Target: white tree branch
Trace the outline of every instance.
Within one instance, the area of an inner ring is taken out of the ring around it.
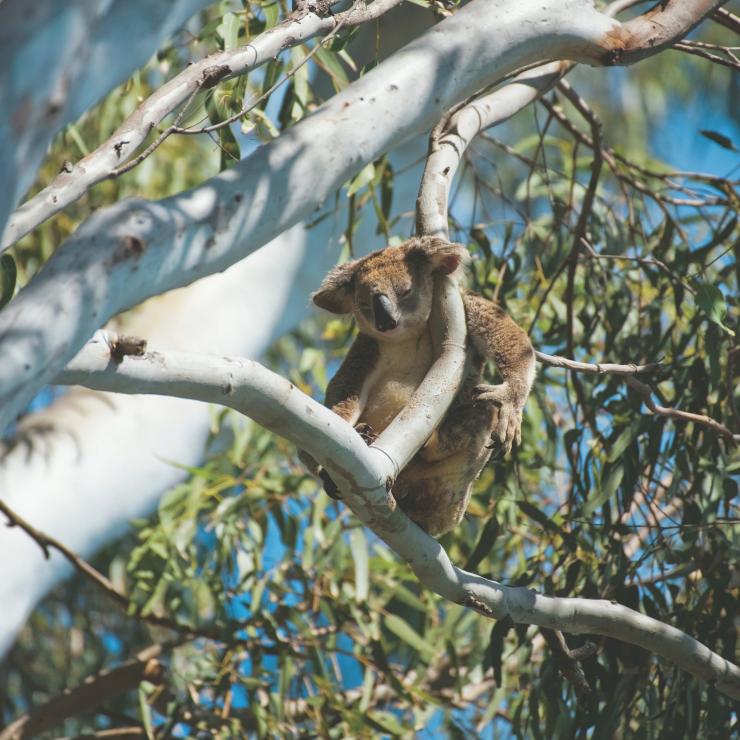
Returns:
[[[720,692],[740,700],[740,668],[680,630],[621,605],[603,600],[546,597],[526,587],[510,587],[454,567],[442,546],[410,521],[387,495],[396,472],[394,462],[386,455],[389,439],[380,437],[383,453],[374,445],[368,448],[353,427],[296,388],[286,380],[250,360],[148,351],[141,357],[124,356],[118,364],[110,355],[110,336],[99,332],[56,380],[63,383],[82,383],[89,387],[127,393],[162,393],[230,406],[306,450],[329,471],[342,492],[343,498],[360,520],[375,531],[408,564],[424,586],[447,599],[495,619],[509,616],[516,622],[574,633],[603,635],[637,645],[672,662],[698,678],[711,682]],[[417,392],[417,401],[433,406],[436,389],[426,379]],[[423,443],[425,430],[422,425],[414,429],[414,445]],[[435,293],[444,310],[444,290]]]
[[[149,515],[163,493],[188,475],[183,467],[201,464],[212,425],[212,413],[204,403],[160,396],[110,394],[74,387],[47,407],[23,417],[12,438],[0,443],[0,498],[16,512],[84,557],[92,557],[99,548],[127,531],[131,519]],[[309,230],[298,224],[265,247],[223,273],[212,275],[186,288],[153,299],[115,321],[117,331],[142,335],[161,346],[179,350],[258,357],[278,338],[304,318],[309,311],[308,295],[338,258],[340,226],[327,219]],[[0,657],[7,650],[38,600],[72,570],[55,552],[45,561],[39,548],[20,530],[1,527],[0,536],[0,628]],[[413,184],[401,185],[407,202],[414,195],[416,177]],[[372,244],[373,223],[368,225],[363,243]]]
[[[316,112],[232,168],[191,191],[156,203],[139,200],[124,202],[95,214],[62,246],[33,281],[0,314],[0,430],[21,411],[36,391],[60,370],[95,330],[114,314],[149,297],[227,267],[310,213],[362,165],[429,126],[451,105],[514,70],[538,60],[565,57],[594,64],[610,63],[615,48],[626,50],[619,59],[631,60],[628,45],[616,32],[620,24],[595,11],[588,0],[501,1],[493,14],[486,0],[474,0],[325,103]],[[686,5],[689,0],[674,0],[665,10]]]
[[[284,50],[303,43],[316,36],[331,30],[341,23],[343,27],[350,27],[376,18],[399,4],[402,0],[377,0],[370,5],[360,1],[344,12],[320,16],[313,9],[303,13],[296,12],[288,19],[239,48],[210,55],[192,64],[161,87],[141,104],[106,141],[78,162],[62,171],[52,182],[23,204],[11,215],[0,242],[0,251],[6,249],[37,226],[81,197],[94,185],[111,176],[130,159],[154,128],[170,113],[200,90],[212,87],[221,81],[241,75],[275,58]]]
[[[78,118],[91,106],[139,67],[193,14],[213,0],[177,0],[154,4],[149,0],[33,0],[3,0],[0,4],[0,177],[0,232],[4,228],[8,215],[32,183],[53,136],[67,123]]]
[[[473,138],[483,130],[504,122],[549,90],[555,83],[573,64],[566,62],[553,62],[520,74],[511,83],[489,94],[479,97],[442,120],[433,131],[416,207],[418,233],[448,238],[448,202],[451,185],[463,155]]]

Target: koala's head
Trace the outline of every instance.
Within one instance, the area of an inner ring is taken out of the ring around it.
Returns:
[[[467,258],[467,251],[463,245],[448,242],[436,237],[413,238],[399,247],[389,247],[372,253],[362,258],[334,268],[324,280],[318,292],[313,295],[315,305],[336,314],[354,314],[361,332],[382,340],[398,340],[416,335],[426,326],[431,312],[434,274],[453,274]]]

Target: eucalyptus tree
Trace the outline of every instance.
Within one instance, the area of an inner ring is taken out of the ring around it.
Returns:
[[[147,65],[78,121],[68,123],[136,66],[201,2],[180,2],[145,26],[135,53],[108,66],[91,63],[121,47],[143,12],[134,4],[81,1],[26,17],[8,0],[0,8],[9,35],[3,152],[8,217],[2,236],[5,307],[0,312],[0,419],[8,430],[0,467],[0,506],[12,529],[1,536],[4,644],[9,645],[37,600],[71,567],[79,576],[42,603],[9,656],[4,684],[7,719],[32,706],[1,737],[27,736],[67,721],[69,732],[127,726],[131,734],[402,734],[412,728],[502,734],[730,732],[738,726],[730,698],[740,696],[736,650],[737,470],[733,329],[736,319],[736,190],[728,167],[698,171],[654,133],[659,92],[672,116],[690,101],[719,101],[737,64],[730,36],[740,21],[720,3],[673,0],[642,12],[641,3],[540,2],[400,3],[218,3],[191,20]],[[412,232],[446,236],[470,245],[475,289],[499,299],[530,331],[542,368],[527,414],[524,442],[513,461],[499,460],[482,475],[466,523],[437,543],[393,507],[392,480],[429,435],[454,395],[464,358],[464,323],[458,292],[439,281],[435,325],[443,349],[413,403],[372,446],[305,394],[318,395],[350,329],[311,318],[269,351],[270,371],[252,360],[306,315],[307,296],[336,258],[400,240]],[[301,470],[286,439],[310,451],[339,484],[344,503],[331,504]],[[17,204],[46,144],[65,123],[27,200]],[[732,138],[711,126],[702,132],[708,145],[731,152]],[[36,85],[45,67],[40,48],[58,60],[53,78]],[[98,570],[83,559],[123,533],[125,539],[101,551]],[[603,69],[643,61],[619,77]],[[678,139],[689,126],[685,119],[667,130]],[[644,111],[627,109],[630,95],[644,100]],[[47,634],[42,649],[29,630]],[[43,388],[82,385],[66,393]]]

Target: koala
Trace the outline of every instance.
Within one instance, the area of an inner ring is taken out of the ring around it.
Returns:
[[[312,298],[316,305],[334,314],[354,316],[359,332],[343,363],[327,387],[325,405],[356,428],[370,445],[407,403],[435,360],[429,326],[435,273],[456,277],[468,255],[464,246],[433,237],[414,238],[397,247],[388,247],[332,269]],[[405,513],[429,534],[438,536],[454,528],[461,521],[469,501],[472,485],[495,449],[505,453],[521,441],[522,411],[534,380],[535,355],[527,334],[497,305],[470,291],[463,291],[469,359],[464,380],[443,421],[393,483],[392,494]],[[324,481],[326,492],[336,498],[338,491],[328,475],[304,452],[300,458]],[[482,384],[485,360],[493,360],[504,382],[499,385]]]

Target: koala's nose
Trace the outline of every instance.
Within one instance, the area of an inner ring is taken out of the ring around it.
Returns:
[[[373,309],[375,325],[378,330],[382,332],[389,331],[396,328],[399,322],[395,316],[396,312],[393,305],[387,296],[383,294],[377,294],[373,296]]]

